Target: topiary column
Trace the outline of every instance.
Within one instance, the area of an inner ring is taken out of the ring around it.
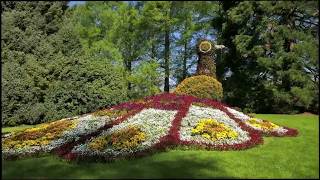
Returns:
[[[197,72],[196,70],[196,75],[205,75],[210,76],[214,78],[216,78],[216,69],[215,62],[213,57],[214,49],[215,48],[214,43],[208,40],[200,40],[198,44],[197,45],[197,53],[199,57],[198,61]]]
[[[221,100],[223,97],[223,90],[222,85],[216,78],[216,68],[215,63],[213,58],[213,54],[215,49],[215,47],[219,48],[219,46],[215,46],[214,43],[208,40],[201,40],[197,45],[197,53],[199,57],[197,69],[195,76],[190,77],[183,80],[175,89],[174,93],[182,95],[189,95],[194,96],[200,98],[208,98],[217,100]]]

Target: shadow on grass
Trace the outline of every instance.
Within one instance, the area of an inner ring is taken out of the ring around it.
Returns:
[[[110,163],[69,163],[54,156],[41,157],[37,158],[30,158],[22,160],[10,161],[5,161],[2,166],[3,176],[4,179],[13,178],[17,178],[21,179],[26,178],[38,179],[57,178],[138,178],[233,178],[222,176],[226,173],[214,158],[207,159],[202,157],[200,158],[194,153],[187,153],[184,157],[183,153],[170,156],[160,153],[160,155],[145,157],[139,159],[129,160],[120,160]]]

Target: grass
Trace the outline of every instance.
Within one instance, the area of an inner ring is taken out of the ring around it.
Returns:
[[[298,129],[299,133],[298,137],[264,137],[264,144],[247,150],[239,151],[218,151],[194,150],[186,150],[176,149],[132,160],[121,160],[111,163],[69,163],[64,160],[52,155],[34,158],[28,158],[12,161],[3,161],[2,166],[2,178],[8,179],[11,178],[86,178],[319,178],[319,116],[313,115],[286,115],[264,114],[257,114],[256,117],[269,120],[280,125]],[[2,128],[2,131],[8,131],[8,128]]]
[[[8,127],[2,128],[2,133],[6,133],[13,132],[21,131],[28,128],[36,127],[36,125],[19,125],[21,126],[12,127]]]

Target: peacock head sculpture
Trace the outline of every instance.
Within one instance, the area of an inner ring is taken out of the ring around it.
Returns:
[[[198,64],[197,68],[196,75],[205,75],[210,76],[214,78],[216,78],[216,68],[214,59],[213,54],[214,56],[215,47],[214,43],[211,41],[204,39],[199,41],[196,47],[197,52],[198,56]]]

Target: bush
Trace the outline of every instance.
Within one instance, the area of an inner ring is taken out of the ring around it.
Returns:
[[[102,107],[109,107],[111,106],[127,100],[125,79],[120,71],[115,66],[108,62],[100,62],[91,58],[91,62],[87,60],[79,61],[78,65],[74,65],[72,68],[68,68],[68,74],[64,74],[66,80],[59,81],[55,81],[50,84],[45,97],[46,109],[45,116],[43,122],[53,119],[57,119],[86,113],[94,111]]]
[[[91,112],[103,107],[108,107],[127,100],[127,93],[125,79],[122,72],[118,70],[115,66],[108,62],[104,61],[100,62],[90,58],[82,60],[80,58],[76,64],[66,60],[65,62],[70,62],[70,64],[61,66],[59,64],[53,67],[53,74],[57,74],[58,78],[54,79],[47,75],[47,87],[42,89],[29,83],[29,88],[26,87],[28,82],[33,82],[33,79],[29,80],[24,83],[22,78],[17,77],[15,80],[9,81],[10,76],[13,71],[6,65],[4,76],[6,86],[1,87],[4,93],[2,96],[3,100],[2,103],[4,108],[2,122],[3,126],[13,126],[21,124],[36,124],[49,121]],[[32,74],[34,78],[40,77],[36,74]]]
[[[203,75],[197,75],[199,76],[195,76],[187,78],[180,83],[176,88],[174,93],[182,95],[182,94],[194,96],[200,98],[210,98],[218,100],[221,100],[223,96],[223,91],[221,83],[214,78],[209,76]]]

